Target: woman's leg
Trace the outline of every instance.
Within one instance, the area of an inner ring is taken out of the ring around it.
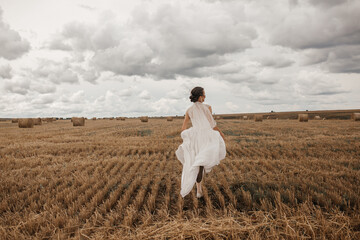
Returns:
[[[198,175],[196,180],[197,192],[197,197],[199,198],[203,196],[201,185],[201,183],[203,176],[203,171],[204,167],[202,166],[200,166]]]
[[[202,166],[200,166],[196,181],[198,182],[196,183],[200,183],[202,179],[203,171],[204,167]]]

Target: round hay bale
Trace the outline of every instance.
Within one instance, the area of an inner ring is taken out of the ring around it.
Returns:
[[[243,120],[248,120],[248,116],[243,116]]]
[[[308,114],[298,114],[298,120],[301,122],[308,122]]]
[[[42,125],[42,119],[40,118],[36,118],[32,119],[34,120],[34,125]]]
[[[355,113],[351,114],[353,115],[353,120],[356,121],[360,121],[360,113]]]
[[[11,122],[14,123],[18,123],[18,119],[12,119]]]
[[[255,122],[261,122],[263,119],[263,115],[258,114],[254,116],[254,118]]]
[[[125,121],[125,117],[120,117],[121,122],[122,121]]]
[[[321,117],[320,116],[316,116],[315,115],[314,120],[321,120]]]
[[[96,117],[93,117],[92,120],[96,120]]]
[[[114,120],[114,117],[112,117],[108,120]]]
[[[221,118],[221,116],[217,115],[215,116],[215,120],[220,120]]]
[[[49,122],[53,122],[53,118],[45,118],[45,121],[49,123]]]
[[[74,117],[72,118],[73,126],[84,126],[85,124],[85,118],[83,117],[77,118],[79,117]]]
[[[167,117],[167,121],[173,121],[173,118],[171,117]]]
[[[18,124],[19,128],[33,128],[34,124],[34,120],[31,118],[23,118],[25,119],[20,119],[18,120]]]
[[[148,122],[148,117],[147,116],[144,116],[140,117],[141,122]]]

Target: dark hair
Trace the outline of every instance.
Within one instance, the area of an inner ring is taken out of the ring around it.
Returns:
[[[192,89],[191,92],[191,96],[189,97],[192,103],[193,102],[197,102],[200,96],[203,96],[203,90],[205,90],[201,87],[196,87]]]

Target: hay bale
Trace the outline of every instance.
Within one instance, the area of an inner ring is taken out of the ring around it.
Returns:
[[[14,123],[18,123],[18,119],[12,119],[11,122]]]
[[[148,117],[147,116],[144,116],[140,117],[141,122],[148,122]]]
[[[248,120],[248,116],[243,116],[243,120]]]
[[[221,116],[220,115],[216,115],[215,118],[215,120],[220,120],[221,118]]]
[[[173,121],[173,118],[171,117],[167,117],[167,121]]]
[[[308,122],[308,114],[298,114],[298,120],[301,122]]]
[[[40,118],[36,118],[32,119],[34,120],[34,125],[42,125],[42,119]]]
[[[261,122],[263,119],[263,115],[258,114],[254,116],[254,118],[255,122]]]
[[[49,122],[53,122],[53,118],[45,118],[45,121],[49,123]]]
[[[79,117],[74,117],[72,118],[73,126],[84,126],[85,124],[85,118],[83,117],[77,118]]]
[[[33,128],[34,124],[34,120],[31,118],[23,118],[25,119],[20,119],[18,120],[18,124],[19,128]]]
[[[315,115],[314,120],[321,120],[321,117],[320,116],[316,116]]]
[[[353,120],[356,121],[360,121],[360,113],[353,113],[352,116],[353,116]]]
[[[121,122],[122,121],[125,121],[125,117],[120,117]]]
[[[96,117],[93,117],[92,120],[96,120]]]

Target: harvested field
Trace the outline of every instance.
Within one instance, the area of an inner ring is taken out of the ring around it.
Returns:
[[[209,173],[205,175],[204,198],[196,199],[196,187],[183,200],[179,194],[182,165],[176,158],[175,151],[181,143],[180,131],[183,120],[174,118],[172,122],[154,118],[145,125],[137,119],[128,119],[124,121],[110,121],[104,120],[88,121],[84,127],[74,128],[69,120],[57,121],[32,128],[20,128],[9,121],[0,123],[0,236],[4,239],[175,239],[183,238],[196,239],[360,239],[360,125],[358,121],[346,120],[312,121],[302,124],[295,120],[283,120],[258,122],[226,119],[217,120],[217,124],[226,136],[227,157]]]

